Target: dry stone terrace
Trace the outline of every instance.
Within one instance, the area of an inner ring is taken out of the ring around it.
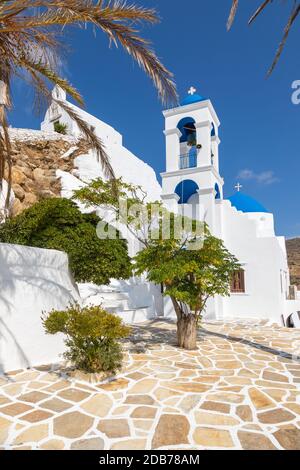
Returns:
[[[123,369],[114,380],[92,384],[64,377],[60,366],[44,367],[13,372],[0,377],[0,445],[2,449],[110,449],[114,450],[131,449],[269,449],[300,449],[300,330],[289,330],[262,322],[203,323],[199,332],[198,351],[184,351],[175,347],[175,326],[172,322],[156,321],[135,327],[130,341],[124,344],[125,358]]]

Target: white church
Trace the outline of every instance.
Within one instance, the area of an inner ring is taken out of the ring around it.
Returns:
[[[122,136],[110,126],[73,105],[74,109],[89,123],[105,144],[117,177],[122,176],[125,181],[140,185],[147,191],[149,201],[162,200],[167,209],[176,213],[192,214],[194,218],[207,222],[212,234],[222,239],[229,251],[237,257],[242,266],[241,272],[237,272],[232,282],[230,297],[217,297],[210,300],[205,315],[205,319],[250,318],[267,319],[282,325],[287,325],[292,314],[294,323],[298,324],[300,307],[297,290],[290,285],[289,271],[284,237],[277,237],[274,230],[274,216],[258,202],[242,192],[238,183],[236,193],[228,199],[224,199],[223,194],[224,181],[219,170],[219,132],[220,122],[211,101],[197,94],[195,88],[191,87],[187,96],[178,107],[164,111],[166,147],[166,170],[162,175],[162,189],[158,183],[154,170],[135,156],[123,146]],[[122,306],[124,311],[135,312],[135,318],[139,320],[146,316],[164,315],[166,317],[175,317],[170,299],[160,299],[160,292],[136,280],[131,284],[112,282],[112,291],[106,293],[113,305]],[[64,196],[69,197],[74,189],[80,186],[80,181],[87,181],[103,175],[93,154],[77,158],[76,165],[78,169],[73,175],[60,173]],[[53,132],[55,122],[66,123],[69,133],[76,136],[80,134],[76,125],[60,107],[53,103],[48,110],[40,129]],[[66,99],[64,92],[57,88],[53,91],[59,99]],[[130,307],[131,297],[140,299],[141,304]],[[92,288],[89,298],[96,301],[98,296]]]
[[[300,327],[300,295],[290,282],[284,237],[275,236],[273,215],[259,203],[242,192],[239,184],[236,193],[229,199],[224,199],[223,192],[224,182],[219,170],[219,121],[211,101],[200,96],[191,88],[188,95],[177,108],[164,111],[166,147],[166,170],[162,175],[162,187],[158,182],[155,170],[134,155],[124,146],[122,136],[111,126],[73,105],[69,104],[91,127],[104,142],[116,175],[133,184],[142,186],[147,193],[149,202],[161,200],[170,211],[192,215],[199,220],[207,222],[213,235],[222,239],[229,251],[237,257],[242,267],[232,280],[230,297],[210,299],[204,318],[208,320],[264,320],[281,325]],[[67,255],[59,251],[0,243],[0,372],[60,361],[64,348],[63,338],[45,334],[40,315],[53,309],[63,309],[76,300],[83,305],[102,305],[108,310],[120,315],[128,323],[142,322],[155,317],[176,318],[169,298],[162,295],[160,286],[153,285],[144,278],[133,278],[127,281],[111,280],[110,286],[97,286],[89,283],[76,285],[70,275]],[[75,151],[80,133],[76,125],[54,101],[47,111],[40,131],[11,129],[11,135],[20,140],[61,140],[63,136],[54,132],[54,125],[58,122],[67,126],[71,148],[62,157],[67,158]],[[101,167],[94,153],[91,151],[74,159],[74,169],[70,172],[56,170],[61,182],[61,197],[71,197],[74,190],[103,175]],[[56,87],[53,92],[55,98],[66,101],[66,94]],[[137,247],[129,243],[130,255],[134,254]],[[0,199],[0,211],[5,198]]]

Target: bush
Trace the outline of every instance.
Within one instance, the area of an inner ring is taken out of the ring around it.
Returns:
[[[54,131],[61,134],[66,135],[67,133],[67,129],[68,129],[66,124],[63,124],[58,121],[54,123]]]
[[[59,198],[54,198],[41,201],[14,218],[8,220],[0,226],[0,242],[25,245],[36,247],[59,250],[67,253],[69,257],[70,268],[77,282],[93,282],[99,285],[109,284],[111,278],[120,279],[128,279],[131,275],[131,261],[128,255],[127,242],[119,238],[112,240],[108,239],[102,240],[97,237],[96,228],[100,219],[94,214],[82,214],[75,203],[67,199]]]
[[[106,372],[114,372],[122,366],[122,350],[120,344],[116,341],[127,336],[130,334],[130,328],[124,325],[121,319],[115,315],[107,312],[99,306],[92,306],[81,308],[77,303],[70,306],[67,310],[61,311],[53,310],[42,318],[45,329],[48,334],[64,333],[67,337],[65,343],[68,349],[64,354],[64,357],[72,362],[77,368],[85,371],[94,373],[103,371]]]

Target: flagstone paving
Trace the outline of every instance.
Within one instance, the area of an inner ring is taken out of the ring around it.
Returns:
[[[79,375],[69,379],[61,365],[45,366],[37,368],[12,372],[0,377],[0,448],[5,449],[87,449],[121,449],[270,449],[300,450],[300,330],[287,329],[261,322],[217,322],[203,323],[198,340],[198,351],[186,351],[177,349],[175,324],[165,321],[156,321],[134,327],[131,339],[125,343],[124,367],[117,377],[103,383],[89,383],[81,381]]]

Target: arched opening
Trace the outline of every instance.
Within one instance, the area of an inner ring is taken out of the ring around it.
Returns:
[[[217,136],[216,135],[214,123],[211,123],[211,127],[212,125],[211,130],[211,137]]]
[[[217,200],[221,199],[221,196],[220,189],[217,183],[215,185],[215,199]]]
[[[181,119],[177,126],[177,127],[180,131],[182,135],[180,138],[180,142],[182,143],[186,143],[191,146],[196,145],[196,132],[195,121],[194,119],[190,117],[186,117],[186,118]]]
[[[198,189],[199,191],[199,186],[192,180],[184,180],[176,186],[175,192],[179,197],[180,198],[178,202],[180,204],[187,204],[189,200],[193,195],[197,194]]]

